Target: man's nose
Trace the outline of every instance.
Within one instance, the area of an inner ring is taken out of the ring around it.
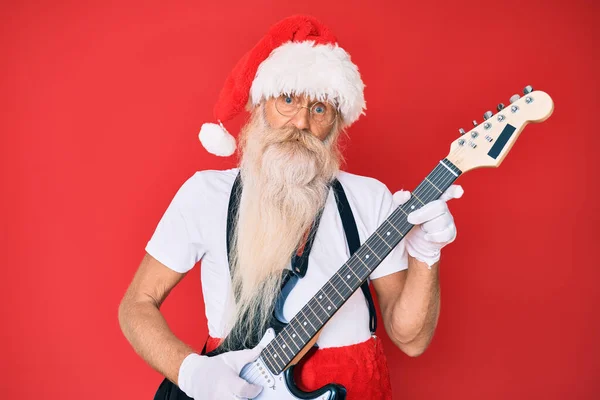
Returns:
[[[308,108],[301,108],[296,115],[292,118],[291,122],[297,129],[302,130],[307,130],[310,126],[310,113]]]

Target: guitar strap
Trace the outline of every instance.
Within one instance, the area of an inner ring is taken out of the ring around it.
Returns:
[[[333,186],[336,196],[336,201],[338,209],[342,222],[351,257],[360,247],[360,240],[355,220],[349,203],[341,183],[336,179],[334,179]],[[377,326],[377,317],[373,299],[369,287],[369,281],[368,279],[361,285],[361,289],[366,300],[368,306],[370,317],[369,327],[372,334],[375,333]]]

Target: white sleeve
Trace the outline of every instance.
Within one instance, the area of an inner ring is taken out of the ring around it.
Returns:
[[[194,195],[197,191],[194,184],[195,175],[193,175],[179,188],[160,220],[152,236],[145,247],[145,251],[167,267],[179,273],[184,273],[192,269],[197,262],[201,259],[205,252],[201,244],[198,230],[194,228],[192,207]]]
[[[408,255],[406,250],[404,241],[401,241],[388,255],[370,275],[370,279],[376,279],[408,268]],[[397,207],[392,198],[392,194],[386,186],[382,198],[380,210],[375,211],[377,222],[376,230],[388,218]]]

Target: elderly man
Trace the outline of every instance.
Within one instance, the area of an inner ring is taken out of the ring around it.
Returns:
[[[256,359],[265,344],[257,344],[275,315],[284,323],[291,320],[351,256],[348,239],[352,232],[342,220],[341,196],[348,203],[354,230],[362,244],[395,209],[412,197],[408,191],[392,193],[378,180],[341,171],[342,156],[338,144],[339,136],[365,112],[364,86],[357,68],[326,26],[310,16],[293,16],[274,25],[263,39],[239,61],[228,78],[214,110],[218,124],[204,124],[199,135],[203,146],[212,153],[227,157],[235,152],[235,141],[222,124],[247,109],[251,117],[240,132],[239,167],[223,171],[209,170],[196,172],[178,190],[147,245],[144,258],[120,305],[119,319],[124,334],[141,357],[167,378],[161,386],[170,385],[163,393],[180,390],[193,399],[255,398],[264,389],[239,377],[242,367]],[[456,238],[456,229],[445,200],[462,195],[460,186],[453,185],[438,199],[409,214],[408,222],[416,225],[368,277],[376,292],[385,329],[394,344],[411,357],[420,355],[431,341],[437,322],[440,308],[438,269],[441,249]],[[356,290],[320,330],[314,348],[295,369],[296,384],[303,390],[312,391],[332,381],[345,386],[348,399],[391,399],[389,375],[380,340],[373,334],[375,313],[368,290]],[[220,347],[219,355],[207,356],[183,343],[170,331],[159,309],[167,295],[199,260],[209,335],[206,351]]]

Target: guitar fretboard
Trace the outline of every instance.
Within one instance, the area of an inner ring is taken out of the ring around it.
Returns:
[[[351,296],[410,230],[414,226],[407,222],[407,214],[436,199],[463,173],[448,160],[444,158],[411,194],[411,199],[395,210],[325,284],[305,306],[297,313],[275,338],[266,346],[261,355],[269,370],[274,374],[280,374],[335,313]]]

